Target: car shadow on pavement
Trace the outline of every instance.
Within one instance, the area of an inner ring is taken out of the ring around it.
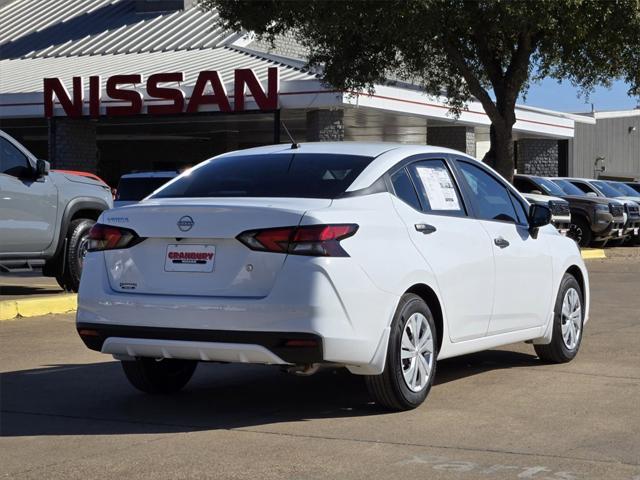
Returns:
[[[139,393],[129,385],[117,361],[83,365],[72,364],[49,366],[39,369],[3,373],[0,382],[0,436],[93,435],[178,432],[249,427],[311,419],[350,417],[389,414],[370,401],[362,377],[351,375],[345,370],[324,370],[311,377],[300,377],[283,373],[278,368],[263,366],[200,364],[194,377],[184,390],[176,394],[152,396]],[[527,366],[539,363],[533,356],[514,352],[491,351],[440,362],[435,386],[491,370]]]
[[[3,296],[20,297],[24,297],[26,298],[32,295],[46,295],[64,293],[64,292],[61,288],[51,287],[18,286],[16,285],[2,285],[0,288],[0,300],[3,300]]]
[[[489,350],[476,353],[439,361],[437,365],[437,372],[435,380],[435,386],[486,372],[494,370],[540,366],[545,365],[536,355],[512,351],[502,350]]]

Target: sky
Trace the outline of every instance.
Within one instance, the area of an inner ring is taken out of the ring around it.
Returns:
[[[531,106],[566,112],[590,112],[592,102],[596,111],[633,109],[640,104],[640,99],[627,96],[628,85],[621,81],[614,82],[610,89],[599,87],[593,92],[588,100],[578,96],[578,89],[567,82],[560,84],[554,79],[545,79],[541,83],[531,85],[525,101],[520,99],[519,103]]]

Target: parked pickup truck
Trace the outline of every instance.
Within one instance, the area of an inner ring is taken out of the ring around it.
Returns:
[[[556,196],[568,201],[570,206],[571,218],[570,230],[566,235],[573,239],[581,246],[588,246],[593,243],[602,244],[613,238],[620,238],[623,234],[625,221],[623,204],[617,200],[592,197],[587,195],[572,184],[563,179],[557,179],[551,180],[543,177],[518,174],[514,176],[514,185],[520,192],[540,194],[550,196]]]
[[[609,243],[616,244],[620,244],[627,240],[633,240],[634,236],[637,235],[640,228],[640,205],[638,204],[639,198],[635,195],[630,195],[621,192],[610,185],[606,181],[600,180],[576,178],[566,178],[565,180],[569,182],[581,190],[587,195],[602,198],[606,198],[618,200],[624,204],[625,214],[625,221],[624,230],[620,238],[612,240]]]
[[[0,270],[7,272],[31,270],[35,267],[43,267],[43,275],[55,277],[64,290],[77,291],[88,242],[89,231],[100,214],[113,206],[112,196],[108,186],[91,178],[59,172],[51,172],[48,161],[35,158],[27,149],[6,133],[0,130]]]

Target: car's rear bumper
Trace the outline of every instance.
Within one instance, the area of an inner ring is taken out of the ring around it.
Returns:
[[[225,356],[232,345],[239,345],[237,359],[243,351],[257,363],[303,364],[324,362],[364,368],[373,363],[399,300],[397,295],[378,289],[361,269],[349,259],[328,259],[291,256],[287,259],[269,295],[263,298],[243,297],[215,297],[191,295],[164,295],[116,292],[110,286],[102,255],[88,255],[86,259],[78,299],[77,322],[79,329],[95,330],[94,338],[82,337],[89,348],[118,355],[128,347],[135,355],[181,358],[192,358],[197,355],[216,361],[230,361]],[[164,356],[162,349],[168,342],[182,342]],[[300,342],[296,347],[286,343],[291,340],[315,340],[315,344]],[[247,350],[269,352],[266,356],[248,354]],[[209,344],[188,350],[197,345],[183,342],[194,342]],[[115,342],[109,338],[126,339]]]
[[[132,357],[177,358],[211,361],[278,364],[309,364],[323,362],[323,342],[321,337],[310,333],[235,331],[150,327],[77,323],[77,331],[87,347],[94,350],[115,355]]]

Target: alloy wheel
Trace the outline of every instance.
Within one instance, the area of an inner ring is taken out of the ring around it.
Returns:
[[[566,292],[563,300],[561,316],[561,325],[563,341],[566,347],[570,350],[575,349],[579,342],[582,328],[582,313],[580,297],[577,291],[573,288],[569,288]]]
[[[581,227],[574,224],[571,224],[569,229],[568,236],[573,239],[576,243],[581,244],[583,237],[583,232]]]
[[[77,251],[77,261],[81,271],[85,257],[88,251],[89,241],[89,235],[87,234],[81,238]]]
[[[403,329],[401,349],[400,353],[403,377],[406,384],[409,389],[414,392],[418,392],[425,388],[429,381],[433,367],[434,357],[434,338],[429,323],[424,315],[420,313],[414,313],[407,320]]]

